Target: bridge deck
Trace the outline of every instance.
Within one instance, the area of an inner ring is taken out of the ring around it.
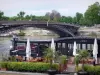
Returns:
[[[46,20],[45,22],[41,21],[0,21],[0,25],[12,25],[25,24],[47,24]],[[49,25],[65,25],[75,27],[79,27],[77,28],[81,27],[78,25],[66,23],[54,22],[48,22]]]

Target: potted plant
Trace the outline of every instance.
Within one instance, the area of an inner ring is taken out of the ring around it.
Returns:
[[[74,59],[75,64],[76,68],[75,67],[77,73],[78,71],[79,63],[80,59],[79,55],[76,55]]]
[[[60,59],[59,64],[60,62],[60,72],[64,71],[65,69],[66,71],[67,65],[67,59],[66,61],[67,57],[66,55],[62,55],[58,58]]]
[[[85,70],[84,72],[84,68],[85,60],[88,58],[89,54],[87,50],[80,50],[79,52],[79,56],[82,61],[82,71],[78,72],[78,75],[88,75],[88,74]]]
[[[48,71],[49,75],[55,75],[55,74],[57,71],[52,68],[53,61],[54,59],[53,54],[54,56],[53,50],[51,48],[47,48],[43,53],[44,53],[44,58],[45,56],[46,60],[47,58],[50,64],[50,69]]]

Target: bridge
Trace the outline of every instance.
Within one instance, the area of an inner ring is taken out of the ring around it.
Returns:
[[[23,29],[27,27],[31,27],[44,28],[52,31],[58,34],[59,34],[60,37],[73,37],[78,35],[77,29],[78,31],[79,27],[79,26],[71,24],[61,23],[48,22],[36,21],[0,21],[0,32],[1,34],[4,33],[14,30],[19,29]]]

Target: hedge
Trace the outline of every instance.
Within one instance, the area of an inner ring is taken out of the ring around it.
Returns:
[[[6,68],[7,70],[16,71],[21,71],[25,72],[23,71],[32,72],[45,72],[50,69],[50,64],[48,63],[44,63],[40,62],[42,63],[38,62],[37,63],[35,62],[36,63],[30,62],[0,62],[1,69],[2,68]],[[59,67],[58,64],[53,64],[52,67],[53,69],[58,70]]]
[[[100,66],[98,64],[98,66],[86,65],[85,64],[84,69],[87,73],[88,72],[89,75],[100,75]]]

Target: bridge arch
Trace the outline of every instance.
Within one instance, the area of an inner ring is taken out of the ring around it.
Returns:
[[[4,31],[7,32],[11,29],[16,29],[20,28],[18,29],[29,27],[31,27],[44,28],[54,32],[60,36],[61,37],[73,37],[77,34],[74,33],[77,33],[77,29],[80,28],[74,25],[67,24],[63,23],[54,23],[48,22],[50,23],[45,22],[41,22],[27,21],[28,22],[24,21],[15,21],[11,22],[7,21],[9,22],[0,22],[0,26],[1,26],[0,30],[2,30],[0,32]]]

